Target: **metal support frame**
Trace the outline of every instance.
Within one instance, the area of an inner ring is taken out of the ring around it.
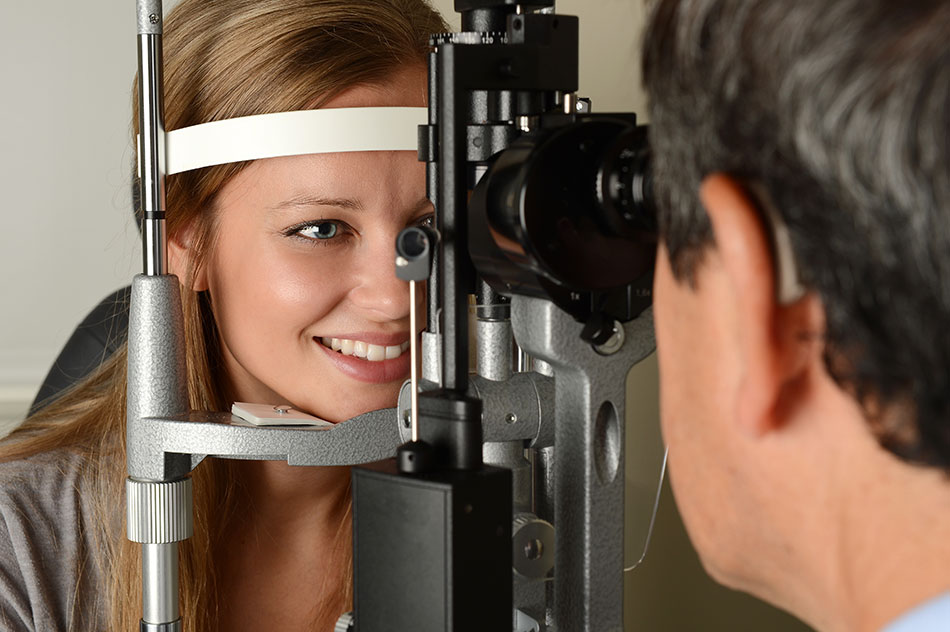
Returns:
[[[554,621],[559,632],[617,632],[623,630],[624,421],[626,376],[631,367],[654,350],[652,309],[625,325],[626,341],[617,353],[606,358],[580,339],[581,324],[548,301],[515,295],[512,300],[512,319],[515,336],[521,346],[554,367],[556,384],[555,395],[554,522],[556,537]]]

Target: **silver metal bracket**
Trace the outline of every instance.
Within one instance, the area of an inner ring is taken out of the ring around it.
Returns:
[[[206,456],[266,460],[284,460],[291,465],[351,465],[372,462],[393,456],[399,444],[396,409],[391,408],[373,411],[331,427],[291,427],[255,426],[228,413],[210,413],[192,412],[179,418],[129,418],[128,464],[130,477],[146,480],[166,480],[180,478],[188,473]],[[187,455],[187,460],[167,458],[175,455]]]
[[[555,558],[554,621],[559,632],[623,632],[624,425],[626,400],[626,377],[631,367],[655,350],[652,308],[624,325],[624,343],[611,355],[603,356],[580,338],[582,325],[552,303],[534,298],[514,295],[511,304],[511,317],[515,339],[526,352],[554,367],[555,389],[554,527],[557,532]]]

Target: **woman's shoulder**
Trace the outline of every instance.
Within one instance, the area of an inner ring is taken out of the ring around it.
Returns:
[[[68,449],[58,449],[0,463],[0,551],[11,544],[18,545],[18,553],[26,548],[51,550],[62,549],[72,541],[93,534],[95,502],[90,482],[85,474],[85,456]]]
[[[77,481],[86,459],[76,451],[66,448],[40,452],[30,456],[10,460],[0,461],[0,491],[16,491],[18,484],[39,485],[45,488],[61,484],[66,481]]]
[[[80,622],[90,622],[101,605],[94,602],[103,593],[99,588],[103,578],[96,549],[96,527],[93,514],[94,500],[84,476],[84,457],[66,449],[40,453],[29,457],[0,463],[0,625],[11,630],[72,629]]]
[[[0,516],[7,520],[17,520],[23,514],[33,517],[58,521],[69,519],[73,513],[71,509],[78,511],[89,503],[90,483],[85,475],[85,457],[74,451],[65,448],[40,453],[22,458],[0,462]]]

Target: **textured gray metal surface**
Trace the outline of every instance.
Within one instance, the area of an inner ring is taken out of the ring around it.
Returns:
[[[512,299],[512,320],[515,338],[523,349],[553,366],[556,375],[554,484],[555,488],[554,526],[557,534],[556,544],[554,620],[557,632],[623,632],[623,578],[624,464],[623,445],[626,377],[631,367],[652,352],[655,347],[651,309],[625,325],[625,344],[616,354],[601,356],[580,338],[581,325],[549,302],[515,295]]]
[[[426,332],[421,333],[422,367],[422,379],[431,383],[438,384],[441,382],[441,337],[437,334]]]
[[[525,457],[524,441],[508,441],[506,442],[484,442],[482,451],[483,462],[490,465],[508,468],[512,473],[512,504],[514,513],[530,512],[532,503],[532,477],[531,464]]]
[[[510,320],[493,320],[477,319],[475,324],[476,332],[476,366],[478,374],[485,379],[496,381],[506,381],[512,373],[512,356],[513,346]]]
[[[163,12],[161,0],[137,0],[136,7],[138,30],[138,34],[162,34]]]
[[[165,459],[163,455],[158,455],[161,465],[157,467],[142,467],[145,455],[154,452],[146,435],[140,434],[143,419],[184,415],[189,409],[184,356],[184,340],[178,277],[137,275],[133,280],[132,286],[128,340],[127,433],[128,470],[131,477],[143,480],[172,480],[184,477],[191,471],[191,459],[179,456]]]
[[[539,447],[554,444],[554,380],[546,376],[530,372],[514,374],[504,382],[493,381],[477,376],[471,376],[468,393],[483,400],[482,420],[483,442],[526,441],[528,446]],[[410,428],[403,422],[410,406],[408,381],[401,389],[397,406],[400,421],[399,430],[402,442],[410,441]],[[424,381],[422,391],[437,387],[434,384]]]
[[[145,479],[161,478],[167,475],[167,455],[184,454],[195,464],[205,456],[266,460],[285,460],[291,465],[351,465],[376,461],[393,456],[400,442],[395,409],[381,409],[330,427],[281,427],[252,425],[228,413],[212,413],[192,412],[185,415],[161,418],[130,419],[130,437],[134,436],[136,444],[129,443],[129,475]]]
[[[553,440],[554,418],[554,379],[530,372],[513,375],[503,383],[474,376],[471,381],[472,393],[483,400],[483,441],[488,442],[527,440],[532,447],[541,447],[548,435]]]

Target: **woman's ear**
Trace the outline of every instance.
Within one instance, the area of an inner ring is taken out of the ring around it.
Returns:
[[[208,289],[207,274],[205,265],[198,266],[197,271],[194,268],[196,252],[195,243],[195,228],[193,222],[174,235],[169,235],[167,240],[169,263],[169,272],[179,277],[181,282],[185,283],[191,271],[194,270],[195,276],[191,289],[195,291],[203,291]]]

